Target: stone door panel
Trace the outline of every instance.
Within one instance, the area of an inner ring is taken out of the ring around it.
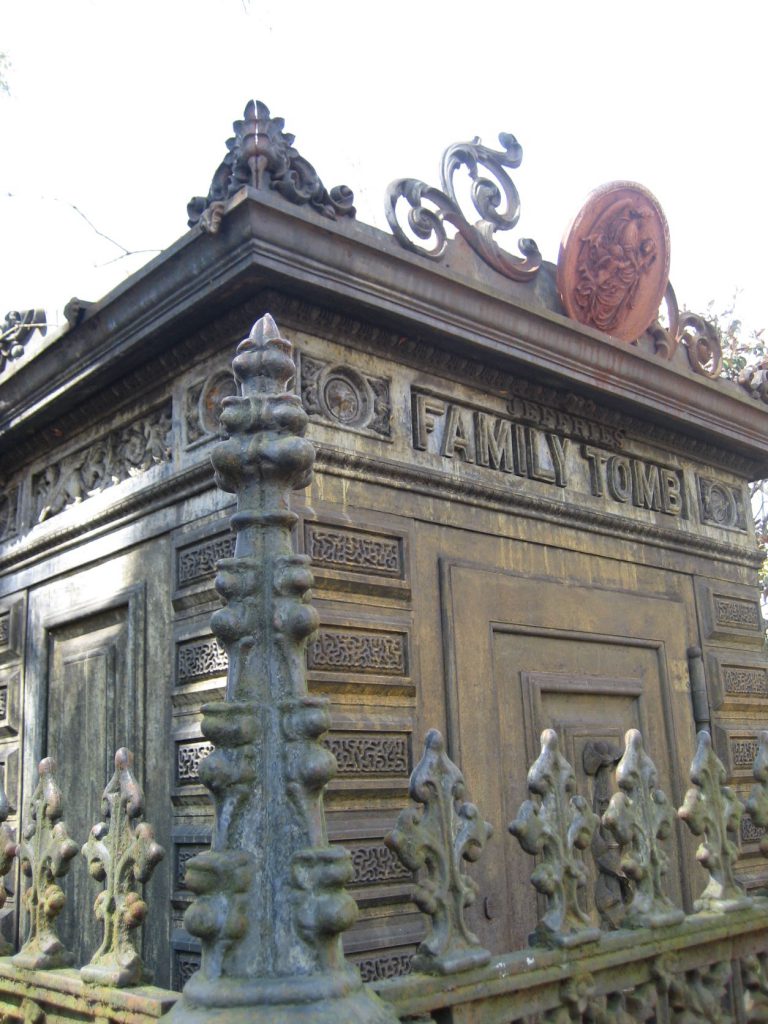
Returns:
[[[486,857],[472,869],[481,889],[472,913],[473,925],[493,951],[523,947],[536,921],[536,895],[528,880],[535,863],[505,831],[527,795],[526,773],[540,751],[539,737],[544,728],[556,728],[565,754],[574,767],[581,792],[601,811],[612,791],[612,765],[619,756],[627,728],[640,728],[659,771],[660,783],[673,803],[680,801],[692,749],[693,730],[688,696],[683,689],[686,649],[691,636],[690,608],[670,595],[576,586],[446,560],[441,567],[443,622],[451,624],[451,635],[443,637],[447,660],[447,698],[450,746],[470,785],[471,795],[497,830]],[[672,841],[669,891],[677,901],[688,888],[677,852],[680,834]],[[597,891],[598,902],[605,900],[605,892]]]
[[[162,574],[147,571],[157,560],[138,552],[57,580],[30,592],[24,704],[23,763],[24,816],[36,780],[36,767],[41,757],[52,756],[57,764],[56,778],[62,792],[65,820],[70,836],[81,847],[94,824],[102,819],[101,794],[114,769],[115,749],[125,745],[134,752],[138,776],[146,794],[146,818],[154,825],[160,842],[168,848],[169,771],[157,770],[167,758],[169,673],[158,668],[168,658],[164,624],[157,614],[164,594]],[[60,936],[75,954],[77,966],[87,963],[101,942],[102,931],[92,909],[100,886],[89,875],[84,857],[76,856],[62,884],[68,900],[58,920]],[[159,950],[167,950],[166,867],[162,864],[148,888],[149,903],[155,908],[143,930],[146,959],[163,965]]]

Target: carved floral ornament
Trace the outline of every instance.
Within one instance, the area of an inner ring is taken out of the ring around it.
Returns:
[[[611,182],[594,191],[568,228],[558,258],[557,286],[568,317],[627,342],[634,342],[647,331],[652,335],[656,354],[670,360],[679,344],[684,344],[693,371],[704,376],[719,377],[722,367],[722,352],[715,328],[703,318],[688,312],[680,313],[669,279],[670,249],[668,223],[658,202],[645,187],[631,182]],[[494,238],[495,232],[514,229],[520,217],[520,196],[506,170],[521,166],[522,148],[513,134],[500,133],[500,151],[484,146],[478,138],[448,147],[442,157],[439,189],[415,178],[398,178],[387,188],[384,211],[395,238],[404,248],[437,262],[445,256],[449,241],[446,224],[453,226],[461,238],[494,270],[513,281],[531,281],[542,266],[542,256],[532,238],[519,240],[520,258],[504,250]],[[479,219],[471,223],[460,204],[453,179],[461,167],[469,174],[471,199]],[[765,402],[766,369],[740,382]],[[666,327],[659,316],[662,303],[666,304]],[[410,207],[403,223],[401,215],[404,204]]]

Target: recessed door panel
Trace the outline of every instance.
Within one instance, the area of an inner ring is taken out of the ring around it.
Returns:
[[[536,921],[536,894],[529,881],[535,862],[507,832],[507,826],[528,794],[525,775],[540,751],[540,733],[553,727],[576,774],[581,791],[599,812],[603,810],[613,788],[613,768],[621,752],[627,728],[639,728],[658,769],[660,783],[673,803],[680,800],[683,787],[681,772],[691,761],[693,732],[685,684],[686,650],[691,634],[688,605],[677,595],[563,585],[550,579],[535,579],[459,563],[444,563],[442,569],[444,620],[451,632],[445,639],[451,748],[468,781],[472,797],[497,830],[486,855],[471,871],[480,885],[480,896],[471,911],[472,923],[484,942],[497,952],[523,946]],[[590,899],[610,918],[618,892],[593,870]],[[681,872],[676,835],[668,848],[674,867],[668,879],[670,894],[679,901],[688,885]],[[611,851],[596,847],[595,853],[610,869]]]

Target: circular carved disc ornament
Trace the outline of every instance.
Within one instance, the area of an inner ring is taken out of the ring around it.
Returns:
[[[561,299],[568,315],[579,322],[629,342],[637,340],[655,319],[668,282],[670,257],[669,230],[663,211],[654,196],[642,186],[631,182],[612,182],[601,187],[591,194],[565,234],[558,257],[557,284]]]

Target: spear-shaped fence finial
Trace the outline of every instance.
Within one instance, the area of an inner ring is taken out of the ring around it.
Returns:
[[[137,889],[137,884],[148,881],[156,865],[164,856],[164,849],[155,842],[152,826],[141,820],[144,808],[143,793],[133,773],[133,754],[124,747],[115,753],[115,771],[103,794],[102,810],[105,820],[95,825],[82,849],[92,876],[106,885],[95,901],[95,914],[104,921],[103,941],[89,964],[81,968],[80,974],[86,982],[118,987],[141,984],[151,979],[133,942],[132,933],[143,922],[147,908]]]

